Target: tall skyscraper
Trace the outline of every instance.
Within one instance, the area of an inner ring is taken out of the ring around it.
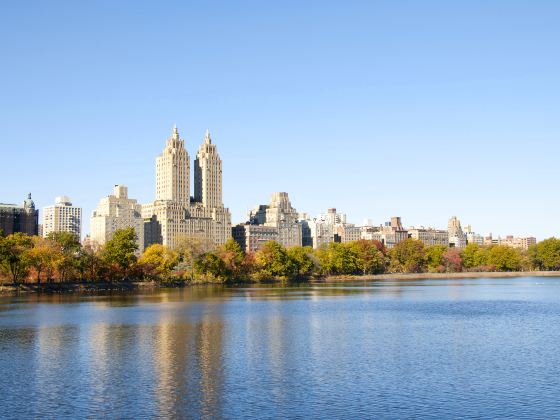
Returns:
[[[156,200],[165,201],[171,201],[186,206],[190,205],[190,165],[189,156],[184,145],[184,140],[179,137],[178,128],[174,126],[171,138],[168,139],[165,147],[161,155],[156,158]]]
[[[190,159],[183,140],[179,135],[178,129],[174,126],[171,137],[167,141],[163,153],[156,158],[156,201],[142,206],[142,217],[146,220],[145,231],[151,233],[145,237],[171,247],[176,246],[183,238],[196,237],[217,245],[225,243],[231,236],[231,217],[229,209],[225,208],[222,201],[222,162],[208,132],[199,149],[195,163],[194,197],[190,197]]]
[[[126,186],[120,185],[115,185],[113,194],[101,199],[91,218],[91,241],[96,244],[101,245],[112,239],[116,230],[128,228],[134,228],[137,237],[138,251],[140,254],[144,248],[144,222],[141,216],[141,205],[137,203],[137,200],[128,198],[128,190]]]
[[[215,146],[212,142],[209,131],[207,129],[204,141],[200,146],[195,161],[194,171],[195,201],[202,203],[203,206],[210,207],[220,207],[222,204],[222,163]]]
[[[73,233],[79,240],[81,237],[82,213],[81,207],[73,206],[68,196],[60,196],[55,198],[55,204],[43,208],[43,236],[46,237],[52,232],[61,232],[63,231]]]

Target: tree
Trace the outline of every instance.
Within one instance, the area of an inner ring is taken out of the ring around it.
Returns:
[[[20,280],[24,279],[29,267],[28,251],[32,248],[33,244],[31,237],[21,233],[15,233],[0,239],[0,269],[11,276],[13,284],[17,284]]]
[[[62,231],[58,232],[51,232],[47,237],[52,243],[57,252],[58,255],[56,267],[59,273],[59,278],[61,282],[65,281],[69,276],[69,274],[75,267],[76,261],[76,257],[82,247],[77,236],[70,232]]]
[[[223,245],[218,248],[217,255],[221,258],[224,263],[226,272],[226,281],[232,281],[239,280],[244,275],[246,270],[245,261],[245,256],[239,244],[232,238],[229,238]]]
[[[50,239],[36,236],[32,238],[33,242],[33,247],[29,250],[27,255],[30,266],[34,268],[36,273],[36,280],[38,284],[41,282],[41,275],[44,271],[46,274],[47,281],[51,280],[55,269],[60,263],[63,257],[62,253],[55,242]]]
[[[294,246],[286,249],[288,260],[288,277],[292,279],[300,279],[311,275],[315,266],[313,259],[311,257],[313,251],[310,247]]]
[[[90,246],[85,246],[80,249],[76,258],[76,267],[79,273],[81,281],[91,280],[92,281],[98,279],[101,266],[101,260],[98,251]]]
[[[286,277],[289,271],[288,267],[289,261],[288,255],[286,249],[280,244],[274,241],[267,241],[255,254],[255,266],[257,277],[263,279],[270,279],[282,277]]]
[[[379,241],[360,240],[350,243],[349,245],[352,250],[354,255],[356,255],[356,269],[360,271],[360,273],[364,275],[369,274],[375,274],[384,273],[386,266],[386,262],[385,257],[379,246],[380,242]]]
[[[461,251],[461,256],[464,268],[469,269],[475,269],[475,268],[488,266],[488,250],[474,243],[470,243]]]
[[[165,246],[160,244],[153,244],[147,248],[139,259],[139,263],[148,266],[151,270],[154,277],[161,278],[165,280],[169,279],[172,271],[179,262],[179,255],[177,251],[172,250]]]
[[[215,253],[211,252],[207,252],[197,257],[194,263],[194,267],[195,271],[207,279],[215,281],[222,283],[222,282],[226,281],[226,266],[223,260]]]
[[[433,245],[425,248],[425,260],[428,272],[441,272],[445,271],[445,263],[444,255],[448,249],[448,247],[441,245]]]
[[[194,280],[195,262],[200,256],[207,252],[210,252],[214,247],[214,243],[211,241],[203,237],[194,235],[195,236],[183,236],[178,239],[174,248],[173,249],[179,253],[180,265],[183,269],[188,270],[191,282]]]
[[[123,274],[123,278],[127,279],[130,268],[137,260],[135,253],[138,249],[137,238],[134,228],[130,227],[130,228],[121,229],[115,231],[111,240],[107,241],[102,253],[102,259],[107,264],[116,266],[122,270]]]
[[[413,239],[406,239],[397,244],[390,250],[391,262],[390,269],[392,272],[415,273],[423,272],[425,268],[425,248],[423,242]]]
[[[446,272],[461,272],[463,267],[462,264],[461,251],[456,248],[450,248],[445,251],[442,257],[444,262]]]
[[[492,246],[488,251],[488,263],[494,266],[497,271],[516,271],[520,270],[521,266],[522,259],[519,250],[513,248],[508,246],[502,245],[498,245],[496,246]]]
[[[531,260],[538,269],[545,270],[560,270],[560,240],[553,237],[542,241],[535,245],[531,246],[528,253]]]

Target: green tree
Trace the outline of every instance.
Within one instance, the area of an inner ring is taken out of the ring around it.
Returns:
[[[70,232],[61,231],[59,232],[51,232],[47,237],[52,243],[57,252],[59,258],[56,259],[57,265],[56,267],[59,274],[59,280],[62,282],[68,279],[69,275],[76,267],[76,258],[81,248],[81,245],[77,236]]]
[[[28,256],[28,252],[32,248],[33,244],[32,238],[22,233],[15,233],[4,237],[0,238],[0,269],[7,274],[11,276],[12,282],[16,284],[25,279],[30,263]]]
[[[137,259],[135,253],[138,249],[137,238],[134,228],[126,228],[124,229],[116,230],[111,240],[107,241],[102,252],[102,259],[106,264],[116,266],[122,270],[123,275],[123,279],[126,279],[132,266],[136,263]]]
[[[474,243],[470,243],[462,250],[461,255],[463,267],[469,270],[476,269],[476,268],[488,266],[488,249],[480,246]]]
[[[312,258],[313,251],[310,247],[295,246],[287,248],[288,266],[288,276],[292,279],[302,279],[311,275],[315,267],[315,264]]]
[[[327,274],[342,275],[360,274],[361,272],[358,262],[358,256],[356,251],[351,243],[337,243],[331,242],[327,248],[327,257],[324,261],[326,272]]]
[[[448,249],[448,247],[443,245],[433,245],[425,248],[425,261],[427,268],[428,272],[441,272],[445,271],[445,262],[444,255]]]
[[[165,246],[160,244],[153,244],[146,249],[139,260],[140,264],[148,266],[150,269],[151,277],[160,278],[165,280],[169,279],[172,271],[179,262],[179,255],[177,251],[172,250]]]
[[[227,273],[226,266],[224,262],[216,253],[212,252],[207,252],[199,256],[198,256],[194,263],[194,268],[196,273],[200,274],[205,280],[214,281],[222,283],[226,281]]]
[[[521,266],[522,259],[519,250],[513,248],[508,246],[502,245],[497,245],[489,248],[488,253],[488,263],[493,266],[494,266],[497,271],[516,271],[520,270]]]
[[[425,268],[425,248],[423,242],[413,239],[405,239],[394,246],[390,251],[391,262],[390,269],[392,272],[415,273],[423,272]]]
[[[98,251],[90,246],[85,246],[80,249],[76,258],[76,268],[79,273],[81,281],[86,281],[88,280],[93,281],[99,279],[99,275],[102,267],[102,262]]]
[[[537,244],[530,247],[528,254],[534,266],[541,270],[560,270],[560,239],[559,239],[553,237],[542,241]]]

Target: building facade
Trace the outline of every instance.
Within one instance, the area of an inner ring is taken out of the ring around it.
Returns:
[[[449,247],[464,248],[467,244],[467,237],[463,231],[461,225],[460,221],[455,215],[449,219],[448,223]]]
[[[170,247],[176,246],[183,238],[196,237],[215,245],[223,244],[232,236],[230,210],[225,208],[222,201],[222,162],[208,132],[199,148],[195,162],[194,198],[190,196],[190,159],[183,140],[179,135],[178,129],[174,126],[171,137],[167,140],[163,153],[156,158],[156,196],[155,201],[142,206],[142,216],[145,220],[145,234],[150,240],[145,242],[146,247],[152,243],[161,243]]]
[[[55,198],[55,204],[43,208],[43,236],[46,237],[53,232],[69,232],[74,234],[79,239],[81,238],[82,216],[82,207],[73,206],[68,196],[60,196]]]
[[[449,238],[448,231],[444,230],[439,230],[431,228],[417,227],[419,228],[409,228],[408,233],[409,238],[415,239],[423,242],[427,246],[439,245],[449,247]]]
[[[6,204],[0,203],[0,230],[5,235],[21,232],[31,236],[39,234],[39,212],[35,209],[35,205],[31,197],[31,193],[29,193],[27,198],[21,206],[14,204]]]
[[[116,230],[128,228],[133,228],[137,236],[138,253],[142,253],[144,249],[144,221],[141,216],[142,207],[136,200],[128,198],[128,187],[121,185],[115,185],[113,194],[101,199],[96,209],[92,214],[90,225],[91,231],[90,240],[97,245],[102,245],[112,239]]]
[[[276,192],[272,194],[270,203],[267,205],[259,205],[249,212],[249,221],[243,224],[239,224],[232,229],[232,234],[234,238],[239,244],[241,248],[253,252],[258,249],[258,245],[270,240],[274,240],[285,247],[295,246],[297,245],[301,246],[303,242],[303,227],[299,220],[298,212],[293,208],[286,192]]]

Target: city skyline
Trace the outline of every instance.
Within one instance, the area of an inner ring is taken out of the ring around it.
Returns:
[[[290,7],[256,4],[203,6],[175,4],[153,6],[130,3],[63,6],[59,3],[5,6],[1,18],[0,33],[12,42],[3,46],[3,57],[11,64],[0,69],[5,85],[0,101],[2,165],[0,201],[20,203],[30,191],[39,210],[64,194],[83,209],[84,231],[89,232],[89,216],[112,184],[128,185],[130,196],[145,204],[153,198],[153,161],[174,122],[178,125],[192,156],[209,127],[224,159],[223,201],[231,210],[233,224],[244,221],[247,211],[277,191],[287,191],[296,209],[315,215],[332,206],[342,210],[354,224],[368,218],[379,224],[398,214],[406,224],[443,228],[453,214],[482,234],[547,237],[560,235],[560,228],[552,224],[558,205],[555,181],[559,170],[554,159],[560,147],[557,123],[560,63],[553,53],[560,30],[554,22],[560,8],[555,2],[501,2],[490,5],[480,2],[452,5],[441,2],[400,5],[356,3],[345,5],[294,4]]]

